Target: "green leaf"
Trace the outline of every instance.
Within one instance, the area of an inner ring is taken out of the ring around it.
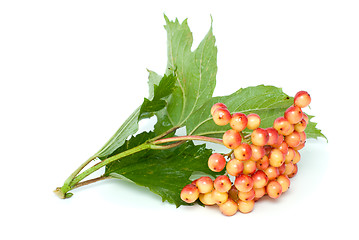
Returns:
[[[95,156],[100,158],[111,155],[114,151],[124,144],[125,140],[130,136],[134,134],[138,131],[138,123],[141,119],[148,118],[154,115],[155,112],[163,109],[166,105],[164,98],[171,94],[174,89],[176,78],[171,74],[167,76],[162,77],[158,75],[151,71],[149,71],[149,99],[145,98],[141,106],[138,107],[126,120],[116,132],[110,139],[95,155]]]
[[[173,22],[165,16],[166,22],[165,28],[167,31],[167,51],[168,55],[167,74],[174,73],[176,77],[176,87],[171,96],[167,100],[168,105],[166,109],[157,113],[157,117],[159,123],[156,127],[156,132],[163,132],[175,126],[179,127],[184,125],[188,118],[205,102],[212,97],[216,82],[217,64],[217,49],[215,45],[215,38],[212,32],[212,26],[207,34],[196,49],[195,51],[191,51],[193,40],[192,34],[185,19],[180,25],[177,19]]]
[[[106,166],[105,176],[110,176],[121,179],[126,178],[137,184],[148,188],[153,192],[161,196],[163,201],[167,201],[178,206],[185,204],[180,198],[180,192],[183,187],[191,182],[190,178],[193,173],[198,172],[214,177],[221,173],[216,174],[209,170],[207,164],[208,159],[212,152],[210,149],[206,149],[205,145],[195,145],[190,141],[177,147],[165,150],[148,150],[137,153],[121,159]],[[130,139],[120,148],[116,151],[121,152],[143,143],[147,139],[152,138],[155,134],[144,132]]]
[[[261,118],[261,123],[260,127],[265,128],[272,127],[275,119],[281,116],[283,116],[286,109],[293,104],[293,98],[284,93],[281,88],[270,86],[259,85],[259,86],[243,88],[228,96],[215,97],[206,102],[203,106],[190,117],[187,122],[186,128],[189,135],[203,135],[221,138],[224,132],[230,128],[229,125],[225,126],[219,126],[214,123],[211,116],[210,111],[211,108],[214,103],[220,102],[225,103],[231,113],[237,112],[241,112],[247,115],[251,113],[257,113]],[[316,123],[310,122],[306,130],[308,137],[315,138],[324,136],[319,129],[316,129]],[[250,133],[249,129],[244,129],[244,134]]]
[[[153,117],[154,113],[162,109],[166,106],[166,101],[162,99],[164,98],[171,94],[174,89],[176,79],[173,74],[169,74],[171,75],[166,75],[160,80],[159,85],[153,84],[153,93],[151,97],[152,100],[145,98],[143,103],[141,106],[139,117],[139,120],[146,118]]]

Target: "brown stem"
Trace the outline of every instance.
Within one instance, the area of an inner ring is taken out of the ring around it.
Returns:
[[[84,186],[89,185],[89,184],[97,182],[103,180],[109,179],[112,177],[108,176],[102,176],[88,180],[80,182],[73,186],[72,189],[78,188]]]
[[[165,143],[183,141],[190,140],[194,140],[205,141],[214,143],[221,144],[223,145],[223,141],[220,139],[208,137],[202,136],[175,136],[177,137],[172,137],[163,139],[159,139],[152,142],[150,143],[156,145]]]

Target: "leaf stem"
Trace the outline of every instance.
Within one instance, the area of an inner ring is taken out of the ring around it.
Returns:
[[[160,139],[150,142],[155,145],[166,143],[175,142],[185,141],[188,140],[194,140],[205,141],[223,145],[223,141],[220,139],[203,136],[190,135],[188,136],[179,136],[162,139]]]

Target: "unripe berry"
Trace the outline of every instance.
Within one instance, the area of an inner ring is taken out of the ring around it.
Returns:
[[[260,170],[264,170],[269,167],[269,160],[268,156],[264,155],[266,156],[264,156],[259,160],[256,162],[256,167]]]
[[[237,213],[238,209],[238,206],[236,202],[229,198],[225,203],[219,205],[219,208],[222,213],[223,214],[227,216],[232,216]]]
[[[278,168],[279,175],[280,175],[284,174],[285,170],[285,163],[284,163],[279,167]]]
[[[254,207],[255,202],[254,201],[254,200],[247,201],[243,201],[239,200],[238,203],[238,210],[243,213],[248,213],[252,211]]]
[[[267,185],[268,181],[268,177],[267,176],[262,170],[260,170],[256,171],[252,176],[253,182],[253,187],[256,188],[261,188]]]
[[[297,106],[291,106],[285,111],[284,116],[289,122],[289,123],[294,124],[298,123],[303,117],[303,114],[301,108]]]
[[[288,150],[287,154],[285,156],[285,163],[287,163],[292,162],[294,158],[296,153],[294,149],[289,147]]]
[[[282,193],[286,192],[289,188],[290,186],[290,182],[289,178],[285,175],[281,175],[277,177],[277,182],[281,185],[282,189]]]
[[[284,174],[287,175],[289,175],[293,172],[294,168],[294,164],[291,162],[287,163],[285,163],[285,170]]]
[[[269,180],[272,180],[277,179],[275,178],[279,176],[279,171],[277,167],[269,166],[269,167],[262,171],[264,171],[264,172],[267,176]]]
[[[220,108],[222,107],[218,108],[213,112],[213,120],[217,125],[222,126],[226,125],[230,122],[231,118],[231,115],[227,108]]]
[[[296,164],[300,161],[301,157],[300,153],[296,150],[293,151],[295,151],[295,155],[292,161],[293,164]]]
[[[261,187],[263,188],[254,188],[255,193],[255,197],[254,200],[256,201],[263,197],[266,193],[266,191],[265,187]]]
[[[283,117],[279,117],[274,121],[273,126],[278,132],[279,134],[284,135],[288,135],[294,131],[294,127],[287,119]]]
[[[199,196],[199,192],[197,187],[192,184],[187,184],[182,190],[180,196],[182,200],[188,203],[192,203],[196,201],[197,200]]]
[[[232,116],[230,123],[231,128],[239,132],[243,131],[247,126],[248,120],[246,115],[242,113],[233,113]]]
[[[276,144],[277,144],[279,135],[277,130],[272,127],[271,128],[267,128],[266,130],[268,134],[268,139],[267,144],[272,146]]]
[[[298,168],[297,164],[294,164],[294,168],[291,174],[288,175],[289,179],[290,178],[294,177],[297,173],[298,172]]]
[[[304,132],[304,130],[305,130],[307,126],[307,122],[305,120],[303,116],[303,119],[294,125],[294,130],[298,132]]]
[[[310,104],[311,100],[311,98],[309,94],[305,91],[300,91],[295,95],[294,100],[294,104],[299,107],[302,108],[306,107]]]
[[[269,138],[268,134],[266,130],[261,128],[254,129],[251,135],[251,140],[254,145],[259,146],[263,146],[267,144]]]
[[[234,149],[238,147],[241,144],[242,138],[239,132],[236,131],[232,129],[230,129],[225,132],[222,138],[223,139],[223,143],[226,147],[230,149]]]
[[[247,192],[243,192],[239,191],[238,194],[238,198],[242,201],[249,201],[254,199],[255,197],[255,193],[254,189],[251,189],[251,190]]]
[[[279,149],[277,149],[273,148],[269,155],[269,164],[274,167],[279,167],[283,164],[285,160],[284,155]]]
[[[237,176],[242,173],[244,167],[243,162],[237,159],[231,159],[226,165],[226,170],[229,175],[233,176]]]
[[[261,120],[258,114],[252,113],[247,116],[248,121],[247,126],[248,129],[253,130],[259,127],[260,126]]]
[[[235,186],[239,191],[246,192],[250,191],[253,187],[253,179],[249,176],[244,174],[240,174],[242,175],[237,176],[234,183]]]
[[[254,173],[256,170],[256,162],[251,160],[247,160],[243,162],[243,174],[249,175]]]
[[[224,175],[221,175],[216,178],[214,182],[214,187],[217,191],[222,192],[228,192],[231,188],[232,184],[228,176]]]
[[[285,141],[288,145],[288,146],[293,148],[294,147],[298,146],[300,143],[301,138],[299,133],[297,131],[293,131],[292,133],[285,137]]]
[[[222,108],[227,109],[227,106],[225,104],[221,103],[215,103],[211,108],[211,115],[213,116],[215,110],[219,109],[217,108]]]
[[[199,191],[199,193],[208,193],[212,191],[214,185],[213,181],[210,177],[206,176],[204,176],[197,179],[196,184],[197,187]]]
[[[252,149],[250,145],[246,143],[241,143],[238,147],[234,149],[234,155],[236,159],[241,160],[247,160],[251,158],[252,154]]]
[[[250,160],[257,161],[262,158],[265,154],[265,151],[263,147],[261,146],[257,146],[252,144],[250,145],[252,150],[252,155],[250,159]]]
[[[210,193],[200,194],[199,195],[199,199],[204,205],[208,205],[208,206],[216,204],[212,197],[212,192],[208,192]]]
[[[269,182],[266,188],[266,193],[267,191],[268,196],[274,199],[278,198],[282,193],[282,187],[279,182],[278,182],[274,180],[273,180]]]
[[[218,203],[218,205],[223,203],[227,201],[228,197],[228,193],[226,192],[221,192],[214,189],[212,192],[212,198],[217,205]]]
[[[226,160],[225,159],[221,154],[217,153],[213,153],[209,158],[208,162],[208,166],[211,170],[215,172],[219,172],[223,170],[226,164]]]

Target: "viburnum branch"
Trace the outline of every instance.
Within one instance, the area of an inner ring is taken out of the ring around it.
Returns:
[[[195,136],[188,135],[190,136],[179,136],[167,138],[155,140],[150,143],[156,145],[160,144],[174,142],[190,140],[196,140],[210,142],[223,145],[223,141],[221,139],[208,137],[204,136]]]

